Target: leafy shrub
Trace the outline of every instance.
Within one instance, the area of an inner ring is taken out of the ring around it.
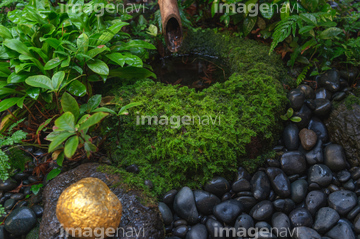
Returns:
[[[8,132],[11,132],[11,134],[6,135],[0,134],[0,178],[1,180],[5,180],[9,177],[9,173],[12,168],[17,165],[12,165],[9,157],[8,152],[10,152],[13,147],[9,147],[9,146],[13,146],[14,144],[18,144],[24,139],[25,139],[27,134],[21,130],[18,130],[12,133],[12,132],[13,128],[17,126],[21,121],[20,121],[16,123],[15,123],[9,128]],[[24,166],[19,164],[18,168],[20,169]],[[8,147],[5,150],[4,147]]]
[[[273,62],[269,61],[272,57],[265,55],[264,59],[254,62],[250,65],[241,53],[245,49],[259,55],[259,45],[251,41],[243,41],[244,45],[233,39],[220,37],[211,31],[202,33],[207,35],[209,39],[219,39],[222,44],[214,45],[212,50],[219,50],[218,55],[226,56],[228,61],[232,63],[234,73],[225,83],[218,83],[200,92],[188,88],[156,83],[150,80],[139,81],[132,86],[124,87],[116,90],[121,98],[121,104],[133,101],[143,103],[134,110],[129,111],[131,117],[124,119],[116,134],[110,152],[120,165],[125,166],[135,163],[141,168],[140,176],[153,181],[156,187],[156,193],[160,193],[171,188],[187,185],[193,187],[198,187],[215,175],[227,175],[231,177],[230,173],[236,170],[239,165],[244,165],[251,169],[262,163],[261,160],[249,160],[241,162],[251,155],[255,156],[272,143],[281,126],[278,122],[279,114],[283,113],[285,98],[281,84],[277,79],[282,74],[281,65],[274,65],[277,61]],[[180,124],[178,128],[170,122],[166,125],[137,125],[137,120],[141,120],[141,116],[157,117],[166,116],[171,120],[171,116],[185,116],[196,117],[189,125]],[[195,44],[191,40],[192,44],[189,49],[202,42]],[[264,47],[263,52],[267,52],[268,48]],[[217,119],[214,125],[211,120]],[[114,144],[118,138],[118,145]],[[205,122],[208,116],[210,121]],[[196,116],[202,117],[200,121]],[[232,49],[231,54],[226,54]]]
[[[107,21],[100,21],[96,16],[96,12],[61,12],[59,7],[52,7],[49,1],[43,0],[26,6],[22,9],[17,9],[7,14],[14,26],[9,29],[0,24],[0,98],[8,98],[0,102],[0,112],[14,105],[22,108],[24,100],[41,100],[51,104],[58,103],[62,93],[66,91],[75,96],[81,97],[87,94],[92,96],[92,81],[104,81],[121,73],[123,78],[140,68],[139,72],[149,75],[153,73],[143,68],[143,61],[147,56],[146,49],[154,49],[153,45],[140,40],[129,40],[127,34],[122,34],[121,28],[129,24],[117,19],[111,19]],[[122,68],[113,73],[109,70],[117,67]],[[85,2],[78,0],[79,5]],[[92,0],[89,4],[96,4]]]

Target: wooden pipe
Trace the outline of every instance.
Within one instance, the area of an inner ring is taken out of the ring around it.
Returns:
[[[178,7],[177,0],[158,0],[162,22],[162,29],[166,44],[168,48],[171,52],[177,52],[181,45],[183,38],[182,28],[182,24]]]

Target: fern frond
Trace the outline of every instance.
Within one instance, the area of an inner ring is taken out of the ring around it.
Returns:
[[[296,83],[297,81],[297,86],[298,86],[304,81],[309,70],[311,66],[310,64],[306,66],[305,66],[300,74],[298,75],[297,79]]]
[[[290,16],[280,21],[277,25],[272,36],[273,36],[273,41],[270,48],[269,53],[270,54],[280,42],[284,41],[291,33],[295,34],[296,28],[296,26],[300,24],[300,17],[297,15],[293,15],[295,16]]]
[[[1,180],[5,180],[8,179],[9,175],[9,171],[11,167],[9,162],[9,158],[1,149],[0,152],[0,178]]]

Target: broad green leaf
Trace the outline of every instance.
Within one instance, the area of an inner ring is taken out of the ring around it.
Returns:
[[[89,37],[85,34],[87,33],[83,33],[78,37],[77,42],[77,46],[80,51],[81,52],[86,53],[88,51],[89,41]]]
[[[71,112],[75,118],[74,122],[75,121],[78,119],[79,115],[79,107],[77,102],[76,99],[66,92],[65,92],[62,97],[61,100],[61,105],[64,112]]]
[[[43,184],[39,184],[35,185],[33,185],[31,186],[31,190],[35,196],[36,195],[37,195],[42,187],[43,187]]]
[[[101,75],[109,75],[109,69],[107,65],[107,64],[100,60],[96,59],[97,60],[91,60],[87,62],[88,67],[94,72]]]
[[[86,152],[88,158],[90,156],[91,152],[96,152],[97,148],[95,145],[89,142],[85,142],[84,144],[84,148]]]
[[[4,39],[12,39],[13,37],[11,33],[7,28],[2,25],[0,25],[0,37]]]
[[[261,5],[260,3],[259,9],[262,16],[267,19],[271,19],[273,17],[274,13],[275,12],[272,4],[270,3],[262,3]]]
[[[14,89],[5,87],[1,87],[3,88],[0,88],[0,95],[13,94],[19,93],[18,92],[18,91]]]
[[[306,26],[305,26],[299,29],[299,34],[302,34],[307,33],[311,30],[315,28],[317,26],[311,25],[310,26],[308,25]]]
[[[98,123],[109,114],[107,113],[99,112],[90,116],[84,123],[80,125],[79,130],[82,130],[87,129],[92,126]]]
[[[301,117],[295,116],[290,119],[292,122],[299,122],[303,119],[299,118]]]
[[[75,118],[73,114],[71,112],[67,111],[57,119],[55,120],[55,124],[56,130],[61,131],[63,130],[70,131],[71,133],[75,132]]]
[[[60,89],[60,86],[63,81],[65,77],[65,73],[64,71],[60,71],[56,73],[55,73],[52,78],[52,88],[57,91]]]
[[[95,95],[93,95],[88,101],[86,105],[86,110],[89,114],[91,112],[99,106],[101,102],[102,96],[99,94]]]
[[[26,94],[30,97],[35,100],[37,100],[40,94],[40,88],[37,88],[34,87],[30,88],[26,90]]]
[[[46,70],[50,70],[60,65],[61,63],[61,61],[59,57],[55,57],[57,58],[52,59],[45,64],[44,69]]]
[[[129,42],[123,43],[119,46],[117,46],[114,48],[118,51],[131,50],[129,49],[136,48],[155,49],[156,49],[156,47],[150,43],[140,40],[130,40]]]
[[[127,52],[124,52],[123,55],[125,58],[125,63],[129,65],[130,66],[138,67],[141,68],[143,67],[143,63],[140,57],[137,56]]]
[[[105,56],[114,62],[122,67],[125,65],[125,57],[120,53],[113,53]]]
[[[20,98],[18,97],[10,97],[12,98],[5,99],[0,102],[0,112],[4,111],[8,109],[16,104],[17,104],[17,103]]]
[[[57,176],[61,173],[61,169],[57,168],[55,168],[51,170],[48,174],[46,180],[49,181],[51,180]]]
[[[257,21],[257,17],[251,17],[249,16],[245,18],[243,22],[243,31],[245,36],[247,36],[251,31],[254,27]]]
[[[67,88],[67,91],[73,95],[76,96],[81,97],[85,95],[87,91],[86,90],[86,86],[84,84],[77,80],[73,80],[75,81],[71,82]]]
[[[97,108],[91,111],[94,113],[97,112],[104,112],[109,113],[113,115],[116,115],[116,112],[115,111],[105,107],[99,107],[101,108]]]
[[[16,103],[19,108],[23,108],[23,103],[26,97],[26,96],[22,97],[16,102],[18,103]]]
[[[138,102],[134,102],[129,104],[124,106],[119,110],[118,115],[121,115],[125,113],[128,109],[142,104],[143,103]]]
[[[104,45],[100,45],[102,46],[99,46],[91,50],[90,50],[86,53],[89,57],[93,58],[99,54],[105,51],[110,51],[110,49]]]
[[[288,119],[289,118],[292,117],[292,116],[294,112],[295,111],[291,108],[290,107],[287,111],[286,115]]]
[[[315,16],[313,15],[315,14],[303,13],[299,15],[301,19],[309,24],[317,26],[317,24],[318,24]]]
[[[3,44],[7,47],[21,54],[25,55],[32,56],[28,48],[25,44],[20,41],[16,39],[6,39]]]
[[[319,38],[322,39],[330,39],[338,35],[343,32],[343,30],[339,28],[335,27],[331,27],[323,31],[319,34]]]
[[[64,152],[61,152],[58,156],[56,160],[56,163],[60,166],[64,165],[63,164],[64,156]]]
[[[29,77],[25,80],[26,84],[31,85],[29,86],[44,88],[42,89],[54,90],[53,86],[52,85],[51,79],[46,76],[42,75],[37,75],[35,76],[31,76]]]
[[[70,65],[71,57],[69,56],[68,55],[65,61],[64,59],[61,63],[61,66],[62,68],[67,67]]]
[[[125,22],[118,21],[108,29],[106,29],[102,35],[99,38],[96,45],[104,45],[110,41],[115,35],[116,34],[121,30],[121,28],[129,24]]]
[[[69,158],[71,158],[75,153],[79,144],[79,137],[77,136],[73,136],[67,140],[65,144],[64,152],[66,157]]]

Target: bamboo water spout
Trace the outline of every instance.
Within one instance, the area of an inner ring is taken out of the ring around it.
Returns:
[[[177,52],[181,45],[183,38],[182,29],[182,25],[179,11],[178,7],[177,0],[159,0],[158,3],[159,4],[162,21],[162,29],[166,44],[168,48],[171,52]]]

